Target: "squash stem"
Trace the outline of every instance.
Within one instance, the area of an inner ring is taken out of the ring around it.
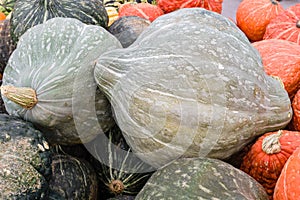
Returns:
[[[279,153],[281,150],[281,146],[280,141],[279,141],[282,134],[282,130],[279,130],[277,133],[273,134],[270,135],[264,138],[262,142],[262,150],[267,154],[272,154]]]
[[[34,89],[27,87],[17,87],[9,85],[5,86],[1,86],[1,94],[10,100],[26,109],[30,110],[31,109],[36,105],[38,101],[36,93]]]

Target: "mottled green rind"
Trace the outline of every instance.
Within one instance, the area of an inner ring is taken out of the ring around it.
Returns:
[[[38,130],[34,128],[32,124],[21,119],[16,117],[4,114],[0,114],[0,155],[10,155],[19,159],[35,168],[36,170],[44,176],[48,178],[51,173],[51,159],[52,154],[45,138],[42,133]]]
[[[240,170],[220,160],[207,158],[182,158],[184,159],[179,159],[159,169],[153,174],[144,187],[136,197],[135,200],[157,200],[161,199],[170,200],[189,200],[193,199],[202,200],[206,200],[210,199],[217,200],[267,200],[268,197],[263,187],[258,182],[248,175]]]
[[[160,167],[179,157],[208,157],[224,159],[239,151],[256,137],[266,132],[284,128],[290,121],[292,117],[291,103],[287,93],[279,81],[269,76],[265,73],[259,52],[253,47],[243,32],[229,19],[219,14],[200,8],[183,8],[159,17],[150,24],[129,47],[110,51],[103,54],[98,58],[95,68],[95,79],[112,104],[116,121],[121,129],[128,144],[142,160],[155,167]]]
[[[76,19],[72,18],[64,18],[58,17],[46,21],[45,23],[37,25],[28,30],[19,40],[17,47],[10,57],[3,75],[3,85],[12,85],[16,87],[30,87],[36,91],[38,102],[32,109],[28,110],[22,107],[2,96],[8,113],[30,121],[44,133],[51,144],[59,144],[66,145],[83,143],[92,140],[96,135],[109,129],[114,123],[112,116],[110,104],[106,98],[97,88],[93,75],[95,60],[103,53],[109,50],[122,47],[118,40],[102,27],[94,25],[87,25]]]
[[[25,33],[28,29],[38,24],[44,23],[45,21],[55,17],[61,17],[74,18],[79,20],[86,24],[98,25],[107,28],[108,22],[108,16],[106,11],[103,5],[102,1],[96,0],[44,0],[24,0],[15,2],[14,9],[12,13],[11,20],[12,29],[11,29],[13,41],[17,42],[20,36]]]
[[[48,184],[45,178],[31,165],[20,157],[18,157],[12,153],[10,155],[9,153],[3,154],[1,152],[0,157],[0,199],[7,200],[18,200],[41,199],[47,199],[46,197],[48,189]]]
[[[98,191],[98,187],[97,176],[92,166],[85,160],[81,159],[65,154],[65,155],[61,154],[57,154],[53,156],[52,169],[52,176],[49,182],[49,199],[68,199],[93,200],[97,199]]]

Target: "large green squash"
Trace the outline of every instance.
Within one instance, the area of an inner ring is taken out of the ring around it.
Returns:
[[[107,28],[108,22],[108,18],[107,13],[105,9],[101,0],[37,0],[24,0],[20,1],[16,1],[12,12],[11,21],[11,27],[12,37],[15,42],[17,42],[20,36],[26,32],[30,28],[38,24],[44,23],[46,21],[52,18],[57,17],[75,18],[87,24],[98,25]]]
[[[5,114],[0,114],[0,192],[0,199],[44,199],[48,189],[48,185],[47,181],[51,175],[51,169],[52,155],[51,148],[41,132],[34,128],[32,124],[16,117]]]
[[[190,200],[192,199],[207,200],[268,200],[268,196],[265,191],[262,185],[261,185],[254,179],[242,171],[224,162],[217,159],[205,158],[183,158],[177,160],[162,168],[157,170],[151,177],[135,199],[136,200],[157,200],[161,199],[176,200]]]
[[[121,129],[128,144],[141,159],[155,167],[159,167],[181,156],[190,157],[206,156],[223,159],[228,157],[241,149],[255,137],[267,131],[280,129],[286,126],[291,119],[292,113],[289,97],[279,81],[267,75],[264,71],[261,58],[257,50],[253,48],[244,34],[228,19],[216,13],[200,8],[185,8],[162,16],[153,21],[149,27],[141,33],[135,42],[127,48],[114,50],[102,54],[97,61],[95,69],[95,78],[99,86],[109,99],[112,105],[117,123]]]
[[[62,18],[58,17],[49,20],[42,24],[37,25],[28,30],[20,39],[16,49],[12,54],[4,71],[1,91],[7,112],[12,115],[18,116],[28,121],[30,121],[45,134],[51,144],[74,144],[87,142],[93,139],[96,135],[109,129],[114,123],[112,116],[110,105],[106,98],[97,88],[94,78],[93,73],[95,61],[103,52],[117,48],[121,48],[121,44],[118,40],[102,27],[94,25],[87,25],[76,19],[70,18]]]

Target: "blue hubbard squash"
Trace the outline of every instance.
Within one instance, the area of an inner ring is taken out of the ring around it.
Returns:
[[[2,96],[7,112],[12,115],[20,117],[33,123],[37,128],[43,132],[51,144],[76,144],[88,142],[93,139],[96,135],[104,132],[110,128],[115,123],[113,119],[109,102],[106,98],[97,88],[93,75],[95,60],[105,51],[122,47],[119,41],[101,26],[91,25],[87,25],[76,19],[58,17],[49,20],[42,24],[37,25],[29,29],[20,39],[16,48],[10,57],[7,65],[4,71],[1,89]]]
[[[150,24],[128,48],[107,51],[99,57],[95,65],[94,75],[100,89],[108,98],[113,108],[116,121],[122,131],[127,143],[138,156],[145,162],[155,167],[160,167],[179,157],[206,157],[224,159],[239,151],[256,137],[268,131],[281,129],[287,125],[291,119],[292,115],[291,103],[287,93],[279,80],[267,75],[264,71],[261,58],[258,52],[250,43],[244,33],[231,21],[222,15],[200,8],[184,8],[161,16]]]

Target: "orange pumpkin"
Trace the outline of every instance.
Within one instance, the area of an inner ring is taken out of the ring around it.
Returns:
[[[2,12],[0,12],[0,20],[5,20],[6,19],[6,15]]]
[[[265,134],[258,138],[252,146],[250,150],[244,157],[240,169],[242,170],[251,176],[264,186],[269,196],[269,199],[272,199],[274,189],[278,178],[285,163],[289,157],[298,146],[300,146],[300,132],[296,131],[280,130],[276,132],[270,132]]]
[[[153,21],[158,17],[164,14],[164,12],[156,5],[155,5],[148,3],[125,3],[120,6],[118,11],[119,17],[128,16],[136,16],[147,19],[148,20],[152,22]]]
[[[267,26],[271,19],[275,18],[278,14],[283,12],[285,10],[278,1],[274,0],[243,0],[239,5],[236,12],[236,19],[237,25],[246,35],[251,42],[262,40]]]
[[[289,95],[291,99],[295,94],[300,87],[300,45],[295,43],[284,40],[276,39],[272,39],[268,40],[263,40],[252,43],[252,44],[259,52],[262,58],[264,69],[268,75],[276,76],[280,78],[283,83],[285,88]]]
[[[298,44],[300,44],[300,3],[299,3],[292,6],[288,8],[288,9],[281,13],[272,20],[270,22],[266,28],[266,31],[263,37],[263,39],[282,39],[294,42]]]
[[[185,8],[197,7],[201,7],[218,13],[221,14],[222,10],[222,6],[223,0],[157,0],[157,5],[165,12],[163,13],[168,13],[174,11],[178,9]]]
[[[297,148],[289,158],[286,163],[279,177],[275,187],[273,199],[276,200],[299,200],[300,198],[300,148]]]

